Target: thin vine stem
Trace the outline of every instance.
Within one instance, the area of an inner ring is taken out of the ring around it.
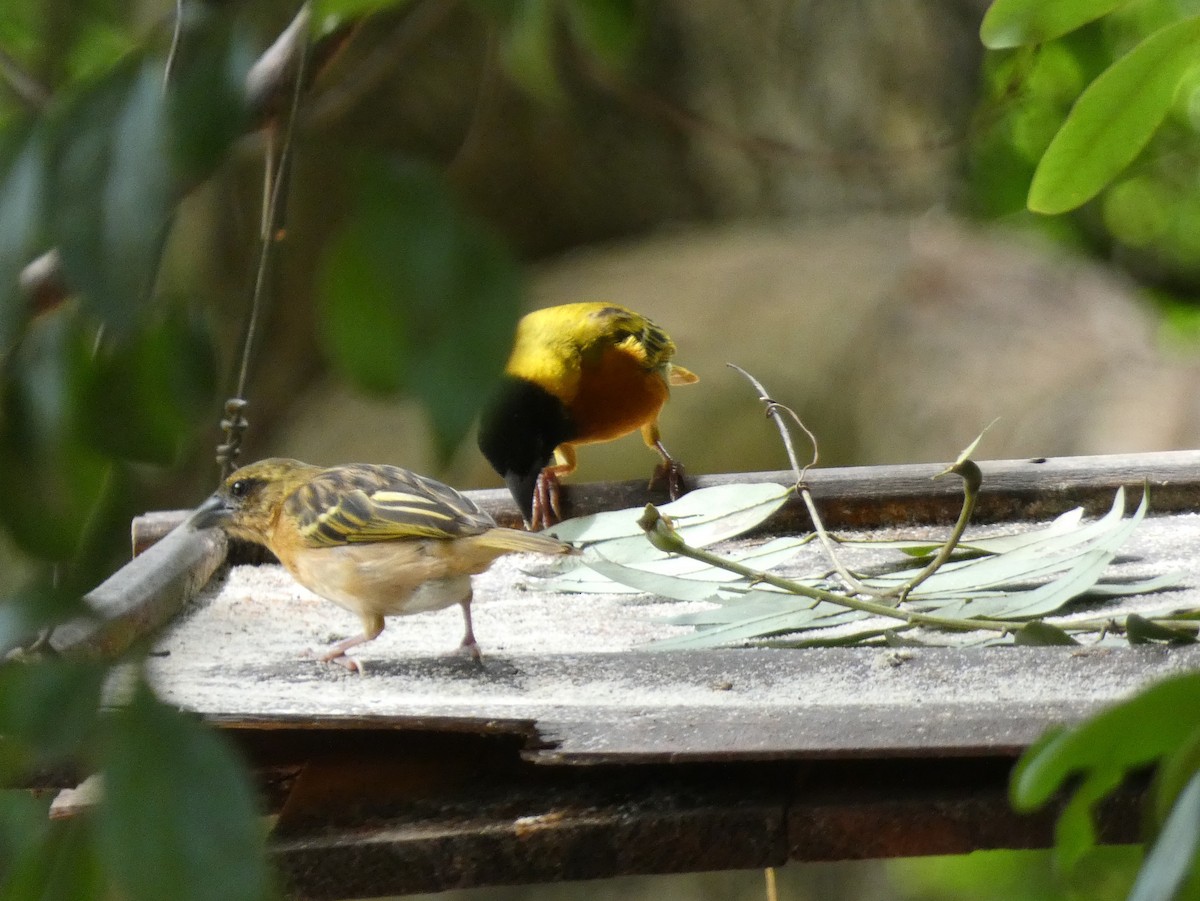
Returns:
[[[957,461],[935,478],[951,474],[959,475],[964,480],[964,501],[957,520],[948,538],[941,544],[939,552],[924,569],[904,584],[882,591],[866,584],[842,563],[836,549],[836,541],[825,528],[811,493],[803,483],[804,474],[820,460],[817,438],[792,409],[772,399],[760,381],[744,369],[732,363],[726,364],[738,372],[752,384],[766,408],[766,413],[776,423],[796,480],[796,488],[808,511],[815,530],[837,574],[852,592],[882,601],[892,599],[898,604],[947,562],[957,547],[973,514],[982,478],[979,467],[968,457],[978,443],[978,439],[963,452]],[[808,437],[813,448],[813,459],[802,469],[799,465],[791,434],[781,412],[786,412]]]
[[[305,84],[311,44],[307,36],[300,41],[289,112],[277,163],[272,167],[272,154],[268,154],[264,175],[265,192],[268,199],[264,217],[264,227],[260,236],[259,254],[251,296],[235,393],[225,404],[225,417],[220,424],[225,432],[225,442],[218,447],[217,455],[222,480],[232,472],[240,449],[241,441],[248,424],[243,414],[247,404],[245,396],[256,337],[265,303],[266,285],[274,248],[283,232],[286,190],[290,187],[292,162],[300,106]],[[310,14],[310,4],[305,3],[297,15],[297,21],[302,20],[307,32],[307,19]]]

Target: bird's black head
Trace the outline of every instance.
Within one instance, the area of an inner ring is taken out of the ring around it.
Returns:
[[[484,409],[478,442],[481,451],[495,470],[502,476],[526,520],[531,519],[534,490],[539,473],[551,461],[555,448],[575,434],[575,427],[561,401],[543,388],[526,380],[506,376]]]

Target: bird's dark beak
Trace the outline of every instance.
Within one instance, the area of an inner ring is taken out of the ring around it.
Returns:
[[[193,529],[204,529],[224,524],[230,517],[233,511],[224,498],[214,493],[193,511],[187,522]]]
[[[523,474],[510,471],[505,476],[505,481],[524,518],[527,523],[531,521],[535,488],[541,470],[539,468],[530,473]]]

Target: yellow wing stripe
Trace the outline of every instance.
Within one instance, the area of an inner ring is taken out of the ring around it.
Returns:
[[[389,505],[394,503],[405,504],[415,504],[422,505],[430,502],[428,497],[406,492],[387,490],[380,490],[371,494],[371,499],[376,502]]]
[[[397,467],[361,464],[330,468],[288,498],[286,505],[299,521],[301,535],[307,545],[317,547],[418,538],[448,538],[478,534],[494,526],[494,520],[452,488]]]

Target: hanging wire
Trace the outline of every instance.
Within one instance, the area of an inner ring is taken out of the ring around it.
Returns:
[[[235,394],[226,401],[220,426],[224,430],[225,441],[217,446],[216,458],[220,471],[220,477],[223,481],[234,469],[249,422],[244,415],[248,402],[245,397],[255,337],[260,323],[273,246],[283,237],[284,201],[291,174],[291,164],[298,112],[306,75],[310,45],[306,35],[300,42],[289,113],[278,161],[274,168],[274,179],[269,153],[265,178],[270,184],[268,203],[260,240],[260,252],[250,303]],[[297,16],[307,19],[308,3]]]

